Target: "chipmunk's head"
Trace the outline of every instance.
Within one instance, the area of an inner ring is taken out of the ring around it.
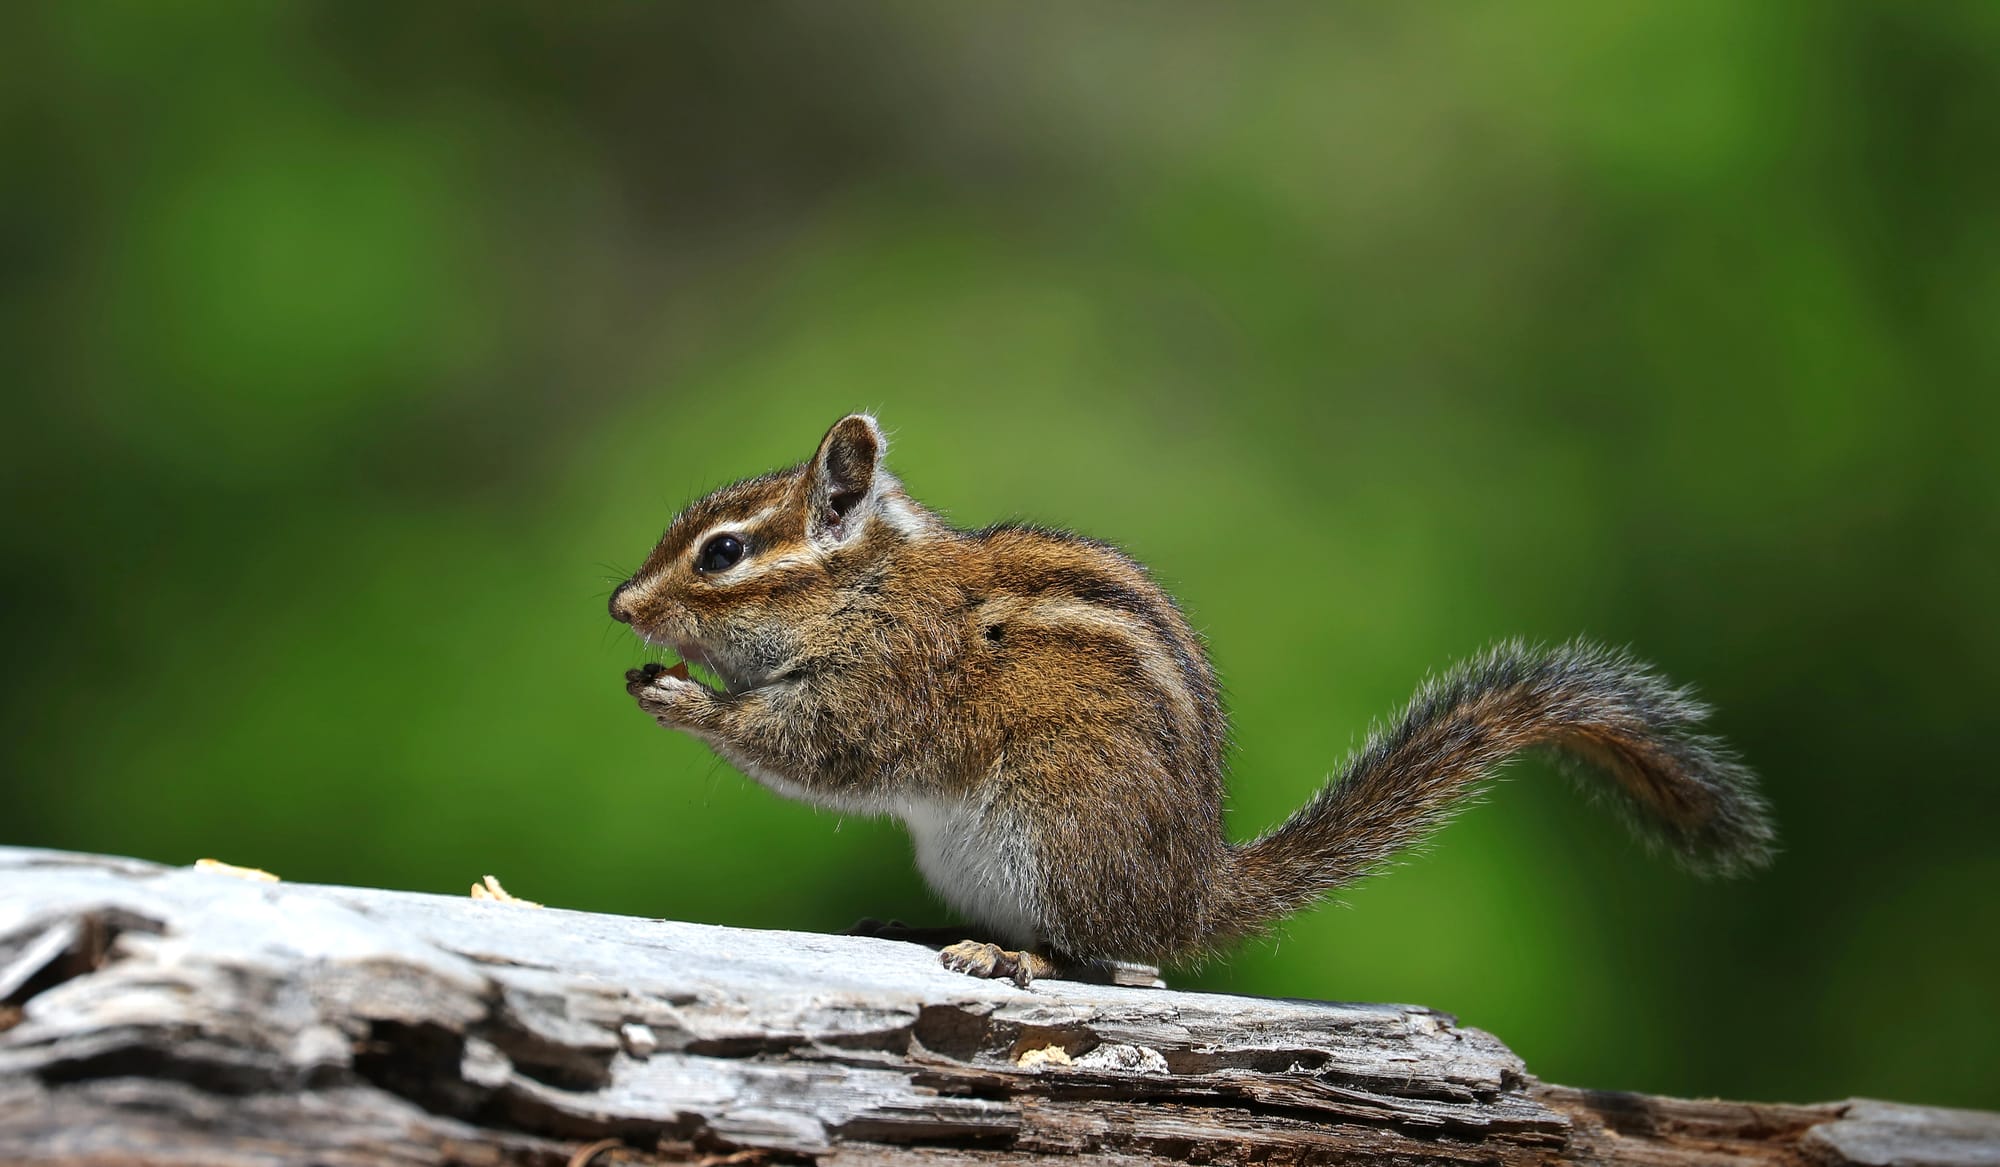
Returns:
[[[649,641],[714,671],[730,691],[739,692],[776,680],[817,639],[839,637],[848,597],[879,583],[896,548],[933,530],[936,520],[910,500],[881,464],[886,442],[874,418],[854,413],[833,424],[808,463],[729,485],[686,507],[672,522],[641,569],[611,595],[610,614]]]

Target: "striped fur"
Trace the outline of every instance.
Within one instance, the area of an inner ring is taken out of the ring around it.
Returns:
[[[1771,837],[1750,776],[1713,742],[1690,731],[1704,710],[1630,659],[1579,644],[1543,651],[1506,645],[1426,686],[1399,724],[1372,740],[1337,780],[1277,831],[1242,848],[1226,842],[1222,813],[1226,719],[1201,639],[1145,569],[1112,547],[1068,533],[1015,524],[961,532],[916,502],[880,464],[886,443],[872,419],[858,414],[835,424],[808,463],[717,490],[676,517],[641,570],[612,597],[613,616],[718,674],[720,691],[655,669],[628,674],[628,690],[661,724],[696,734],[748,775],[784,795],[853,813],[897,815],[910,827],[923,875],[947,903],[1003,941],[1075,958],[1156,960],[1200,954],[1267,926],[1370,870],[1438,824],[1498,765],[1525,748],[1555,748],[1601,789],[1618,793],[1675,851],[1695,864],[1729,870],[1763,860]],[[721,533],[742,540],[744,558],[724,571],[699,570],[701,547]]]

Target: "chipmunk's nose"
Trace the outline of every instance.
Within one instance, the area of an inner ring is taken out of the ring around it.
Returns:
[[[608,607],[612,618],[622,623],[630,624],[634,615],[622,601],[627,592],[631,589],[633,581],[628,580],[617,587],[610,596]]]

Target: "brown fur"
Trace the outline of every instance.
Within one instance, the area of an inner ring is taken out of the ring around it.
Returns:
[[[879,463],[886,444],[871,419],[856,415],[834,425],[809,463],[717,490],[678,515],[640,571],[612,596],[612,615],[718,674],[720,691],[652,669],[628,673],[628,689],[661,724],[690,732],[779,793],[846,810],[978,828],[991,855],[955,858],[971,888],[1009,888],[958,905],[1012,942],[1078,958],[1155,960],[1199,954],[1259,930],[1370,871],[1436,825],[1502,762],[1525,748],[1550,747],[1588,770],[1593,787],[1616,792],[1690,862],[1726,869],[1762,861],[1771,836],[1751,777],[1713,742],[1689,731],[1706,711],[1630,659],[1579,643],[1548,651],[1505,645],[1423,689],[1399,724],[1374,737],[1337,780],[1277,831],[1242,848],[1227,843],[1222,818],[1225,717],[1200,638],[1141,566],[1109,546],[1062,532],[1014,526],[959,532],[909,498]],[[708,575],[696,568],[703,545],[721,529],[747,548],[740,565]]]

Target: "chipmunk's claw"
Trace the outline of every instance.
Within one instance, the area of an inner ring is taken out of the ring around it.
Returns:
[[[1025,989],[1038,978],[1057,976],[1060,969],[1049,957],[1035,952],[1006,950],[995,944],[967,939],[947,947],[941,952],[940,961],[946,968],[978,978],[1011,980],[1017,987]]]
[[[705,725],[722,695],[690,677],[686,662],[668,666],[652,663],[625,672],[625,687],[628,695],[635,699],[641,710],[652,716],[657,723],[666,728],[697,731]]]

